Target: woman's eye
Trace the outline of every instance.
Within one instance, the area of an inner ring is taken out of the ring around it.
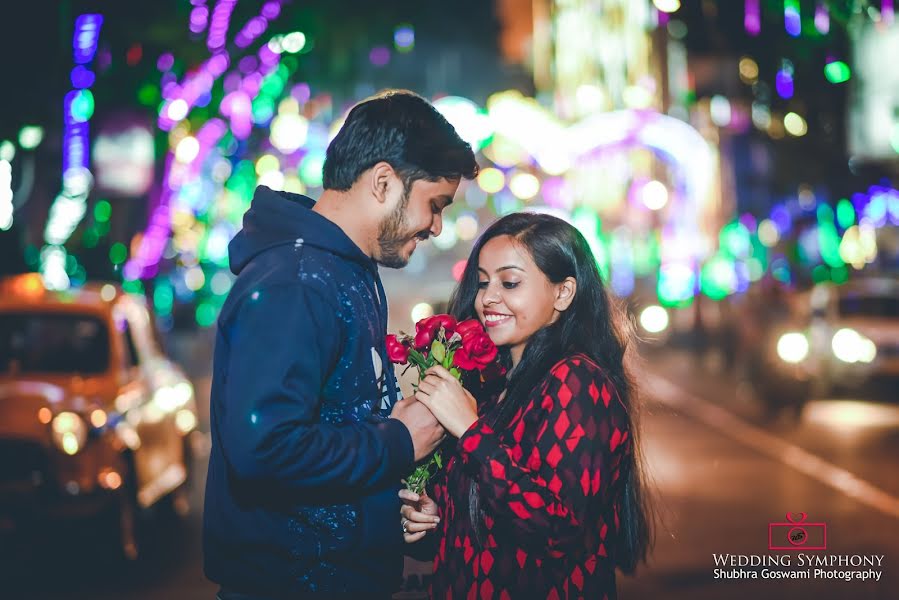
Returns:
[[[519,282],[510,282],[506,281],[508,282],[503,282],[503,287],[506,289],[512,289],[516,288],[519,284]]]
[[[486,289],[488,286],[488,282],[484,281],[480,282],[478,282],[478,289]]]

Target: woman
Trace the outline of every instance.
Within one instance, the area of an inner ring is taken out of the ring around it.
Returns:
[[[415,396],[428,407],[449,433],[457,439],[449,461],[433,487],[433,497],[402,490],[401,521],[406,542],[422,544],[413,554],[434,553],[433,598],[616,598],[615,567],[631,574],[651,546],[651,527],[644,498],[632,390],[624,365],[625,341],[585,238],[567,222],[549,215],[520,213],[507,216],[494,223],[475,244],[450,308],[457,318],[477,318],[485,325],[510,373],[497,390],[475,385],[480,404],[448,371],[435,366],[421,383]]]

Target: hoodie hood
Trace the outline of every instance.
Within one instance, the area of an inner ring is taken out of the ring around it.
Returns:
[[[304,195],[272,190],[265,186],[257,186],[249,211],[243,216],[243,227],[229,244],[230,269],[236,276],[253,257],[266,250],[278,245],[295,243],[299,240],[305,245],[311,245],[357,263],[377,274],[376,264],[336,224],[312,210],[315,201]]]

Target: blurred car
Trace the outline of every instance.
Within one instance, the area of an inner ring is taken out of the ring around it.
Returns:
[[[27,274],[0,280],[0,533],[20,530],[46,519],[97,516],[108,518],[106,530],[124,557],[135,559],[140,545],[139,520],[140,512],[165,500],[182,509],[191,460],[188,436],[198,425],[193,387],[180,368],[162,354],[152,316],[142,297],[127,294],[113,284],[89,284],[80,289],[61,292],[46,291],[38,274]]]
[[[830,283],[817,284],[808,292],[797,297],[791,319],[771,326],[752,362],[754,367],[752,376],[766,403],[772,407],[791,405],[798,408],[813,395],[826,395],[836,391],[859,392],[869,383],[883,381],[894,384],[899,380],[899,278],[892,276],[866,276],[838,286]]]
[[[827,392],[836,389],[856,389],[871,381],[899,382],[899,276],[878,276],[861,278],[843,285],[821,284],[814,288],[810,296],[811,312],[809,334],[810,353],[818,366],[818,382]]]

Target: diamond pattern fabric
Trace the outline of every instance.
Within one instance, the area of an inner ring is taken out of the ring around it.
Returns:
[[[432,493],[440,508],[441,524],[428,537],[436,549],[431,597],[452,599],[585,598],[615,600],[616,588],[613,550],[619,525],[618,513],[623,492],[622,459],[631,452],[626,408],[600,366],[581,353],[560,361],[533,391],[506,428],[497,432],[491,427],[498,404],[495,397],[479,406],[480,419],[461,437],[445,469],[434,483]],[[469,489],[471,480],[478,482],[483,520],[481,527],[483,544],[479,543],[469,517]]]

